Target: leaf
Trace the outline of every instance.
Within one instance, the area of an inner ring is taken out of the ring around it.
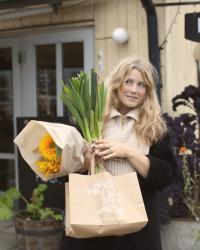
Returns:
[[[62,151],[62,149],[56,145],[56,158],[58,161],[61,157]]]
[[[60,214],[55,214],[52,216],[56,221],[63,220],[63,216]]]
[[[54,213],[53,212],[50,208],[43,208],[45,209],[41,209],[40,212],[40,219],[44,220],[45,219],[53,216]]]
[[[71,102],[64,93],[62,93],[61,98],[64,103],[68,109],[75,119],[80,128],[82,132],[84,137],[87,139],[84,125],[82,118],[79,113],[80,112],[77,112],[76,108],[73,106]]]
[[[95,128],[95,123],[94,116],[94,112],[92,109],[90,117],[90,132],[91,130],[92,139],[95,139],[97,134],[96,135]]]
[[[0,220],[8,220],[12,218],[13,214],[12,210],[7,207],[0,206]]]
[[[0,206],[7,207],[8,209],[12,209],[14,205],[14,200],[19,198],[20,196],[20,192],[17,191],[16,188],[12,187],[13,188],[9,188],[7,191],[0,194]]]
[[[101,126],[103,117],[102,116],[104,109],[105,102],[106,92],[103,82],[97,84],[97,80],[98,81],[96,72],[92,69],[91,72],[90,79],[86,73],[82,71],[77,76],[70,79],[69,81],[69,85],[64,85],[62,90],[61,99],[68,109],[81,129],[83,136],[89,143],[93,140],[101,136]]]
[[[20,192],[17,191],[15,187],[11,188],[9,188],[8,191],[6,191],[7,196],[12,199],[18,199],[20,196]]]
[[[91,71],[91,104],[93,112],[95,110],[96,100],[97,83],[97,75],[95,71],[94,70],[93,68]]]

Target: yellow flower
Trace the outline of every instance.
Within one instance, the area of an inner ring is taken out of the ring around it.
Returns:
[[[40,154],[44,157],[44,159],[52,161],[56,161],[56,147],[55,143],[52,138],[47,132],[42,138],[40,141],[39,146],[39,150]]]
[[[56,149],[56,145],[51,136],[49,135],[51,134],[46,133],[41,139],[39,145],[39,149],[38,149],[41,155],[41,161],[37,161],[36,164],[38,167],[40,172],[44,174],[45,176],[49,176],[50,174],[54,174],[59,172],[61,162],[61,158],[59,157],[57,160]]]
[[[49,176],[50,174],[54,174],[59,172],[60,166],[60,162],[54,161],[37,161],[36,163],[39,168],[40,172],[42,172],[45,176]]]

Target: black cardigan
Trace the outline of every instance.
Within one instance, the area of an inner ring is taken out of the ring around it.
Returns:
[[[145,227],[141,231],[136,233],[132,235],[133,241],[133,249],[140,250],[161,250],[160,229],[160,213],[159,209],[160,207],[159,203],[160,199],[160,191],[162,190],[172,182],[177,170],[177,164],[176,159],[174,155],[169,134],[166,135],[161,141],[150,148],[150,151],[148,156],[150,160],[150,166],[148,175],[146,179],[145,179],[138,175],[138,176],[147,214],[149,221]]]
[[[66,249],[73,250],[140,250],[161,250],[159,207],[160,193],[161,190],[171,183],[176,172],[177,163],[174,155],[169,134],[166,134],[160,142],[150,147],[149,155],[147,155],[150,160],[150,166],[148,175],[146,179],[145,179],[138,175],[138,177],[143,197],[148,218],[148,222],[146,226],[139,232],[124,236],[118,237],[107,237],[76,240],[78,239],[68,239],[68,248]]]

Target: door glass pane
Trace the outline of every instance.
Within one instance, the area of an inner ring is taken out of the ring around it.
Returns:
[[[63,65],[63,79],[65,84],[68,83],[68,79],[80,72],[84,67],[84,60],[83,46],[83,42],[74,42],[70,43],[63,43],[62,46],[63,61],[62,59]],[[70,125],[71,124],[73,124],[73,120],[70,113],[66,108],[64,105],[64,115],[68,117]]]
[[[65,82],[67,82],[69,78],[70,78],[78,73],[82,70],[83,70],[84,66],[83,63],[84,65],[83,55],[84,57],[83,48],[83,42],[73,42],[71,43],[63,43],[62,47],[63,55],[63,78]]]
[[[37,108],[38,116],[45,115],[57,116],[56,115],[56,62],[55,45],[53,44],[51,45],[40,45],[36,46],[36,62],[37,84]]]
[[[0,159],[0,190],[3,191],[10,187],[16,186],[15,185],[15,175],[14,160],[8,160]]]
[[[0,48],[0,143],[0,152],[3,153],[13,153],[14,151],[13,138],[13,96],[12,75],[12,49],[10,48]]]

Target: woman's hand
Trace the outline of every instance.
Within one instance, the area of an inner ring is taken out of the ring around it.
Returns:
[[[87,170],[90,168],[92,155],[94,152],[94,144],[89,144],[91,145],[87,145],[85,149],[85,151],[83,155],[84,155],[84,169]]]
[[[95,149],[94,154],[103,160],[107,160],[113,158],[124,158],[128,159],[133,167],[139,174],[145,178],[147,177],[149,170],[150,165],[150,161],[148,157],[144,155],[140,152],[134,147],[127,144],[115,142],[110,140],[102,139],[103,140],[99,140],[95,141]]]
[[[127,158],[127,152],[130,151],[130,146],[126,144],[104,139],[100,139],[102,140],[96,140],[95,143],[95,152],[94,150],[95,156],[96,156],[104,160],[107,160],[113,158]]]

